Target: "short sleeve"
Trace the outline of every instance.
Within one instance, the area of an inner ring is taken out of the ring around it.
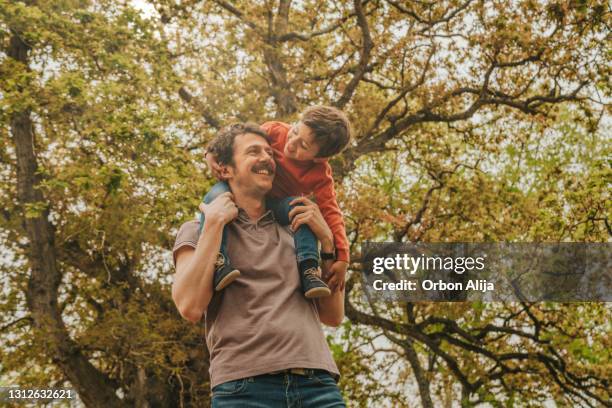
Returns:
[[[176,266],[176,257],[177,251],[181,248],[185,246],[189,246],[196,249],[198,238],[198,230],[200,224],[198,220],[192,220],[182,224],[177,234],[176,238],[175,243],[172,250],[173,256],[174,265]]]

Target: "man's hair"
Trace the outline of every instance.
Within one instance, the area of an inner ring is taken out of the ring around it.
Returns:
[[[261,129],[259,125],[251,122],[247,122],[245,123],[235,123],[222,128],[217,134],[209,143],[207,147],[207,152],[211,153],[216,157],[216,161],[220,164],[229,165],[234,165],[233,157],[234,149],[234,141],[236,137],[245,134],[253,134],[261,136],[268,141],[268,136],[266,132]]]
[[[334,107],[317,105],[318,106],[312,106],[303,111],[301,118],[301,122],[312,130],[315,139],[320,148],[317,157],[329,157],[339,153],[347,146],[351,138],[351,128],[350,123],[346,115],[340,110]]]

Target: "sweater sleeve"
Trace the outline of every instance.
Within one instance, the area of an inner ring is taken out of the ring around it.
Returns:
[[[314,191],[315,198],[318,205],[325,220],[333,233],[334,239],[334,244],[337,254],[337,259],[349,263],[349,246],[346,234],[345,225],[342,213],[339,208],[336,197],[332,175],[331,168],[328,163],[324,163],[325,167],[325,174],[315,186]]]
[[[282,122],[274,121],[269,121],[264,123],[260,126],[262,130],[264,130],[268,135],[269,140],[270,144],[275,145],[278,141],[283,131],[287,131],[287,127],[288,125]]]

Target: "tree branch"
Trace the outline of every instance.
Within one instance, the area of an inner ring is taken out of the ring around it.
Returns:
[[[239,19],[258,34],[263,37],[264,37],[265,30],[261,27],[255,23],[247,19],[242,12],[229,3],[225,1],[221,0],[214,0],[217,5],[229,12],[233,15]]]
[[[362,34],[362,43],[359,51],[360,57],[356,72],[338,100],[333,103],[333,105],[339,108],[343,108],[349,101],[361,80],[367,71],[368,64],[373,46],[372,40],[366,17],[363,11],[361,0],[354,0],[355,13],[357,16],[357,22]]]
[[[115,382],[100,371],[84,356],[76,343],[71,339],[63,321],[58,303],[58,291],[61,281],[61,274],[57,267],[57,260],[54,229],[49,220],[49,208],[48,207],[38,216],[24,216],[24,224],[30,244],[27,255],[31,270],[26,295],[27,302],[35,328],[48,336],[47,351],[53,362],[59,366],[76,389],[86,406],[103,408],[110,406],[124,407],[125,403],[115,395]],[[15,148],[17,160],[17,195],[19,204],[24,208],[28,204],[45,202],[40,186],[42,180],[38,171],[38,161],[34,151],[35,139],[30,109],[13,112],[10,117],[10,128]],[[9,57],[23,64],[25,70],[29,70],[28,61],[28,53],[31,49],[16,35],[12,35],[7,53]]]
[[[220,122],[215,116],[205,105],[200,99],[195,97],[189,92],[185,86],[182,86],[179,90],[179,95],[183,101],[192,106],[202,115],[207,124],[216,129],[218,129],[221,127]]]

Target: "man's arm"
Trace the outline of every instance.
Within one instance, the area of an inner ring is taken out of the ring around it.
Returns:
[[[303,205],[294,207],[289,214],[292,219],[291,227],[295,230],[301,225],[306,224],[309,226],[321,244],[321,251],[330,253],[334,252],[333,237],[331,230],[323,218],[318,206],[313,202],[305,197],[299,197],[292,201],[292,205],[298,203]],[[324,324],[335,327],[340,325],[344,317],[344,287],[339,290],[335,291],[329,296],[316,299],[320,321]],[[333,261],[330,260],[322,262],[323,276],[329,278]]]
[[[318,298],[316,300],[319,313],[319,318],[322,323],[329,326],[336,327],[342,323],[345,314],[344,311],[344,302],[345,294],[344,287],[340,290],[334,291],[330,296]],[[323,275],[326,276],[334,261],[323,261],[322,263]],[[326,251],[323,247],[322,251]]]
[[[184,247],[179,250],[176,256],[176,271],[172,288],[172,296],[179,312],[185,319],[195,323],[199,321],[207,308],[214,292],[213,285],[214,268],[221,243],[223,228],[225,224],[237,216],[237,209],[232,200],[231,193],[225,193],[220,195],[210,204],[206,207],[206,215],[203,231],[198,240],[196,248]]]

